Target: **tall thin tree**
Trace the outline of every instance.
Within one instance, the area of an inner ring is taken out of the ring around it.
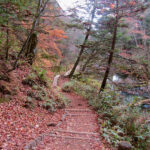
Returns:
[[[114,4],[111,5],[111,9],[112,7],[115,11],[114,15],[115,15],[114,29],[113,33],[112,44],[110,53],[107,66],[104,76],[104,78],[102,82],[101,88],[100,88],[99,92],[100,94],[103,90],[104,91],[107,81],[113,59],[114,52],[116,44],[117,34],[117,32],[119,21],[122,17],[128,17],[135,16],[138,12],[142,12],[146,10],[146,9],[149,8],[150,3],[146,3],[141,1],[137,1],[137,2],[130,0],[132,1],[124,0],[114,0]]]
[[[90,35],[90,34],[92,27],[95,16],[97,4],[97,0],[95,0],[94,3],[94,4],[91,17],[90,23],[88,28],[87,29],[86,35],[84,39],[83,44],[82,43],[81,48],[79,54],[75,63],[69,75],[68,76],[69,78],[73,78],[71,77],[73,76],[76,69],[80,61],[82,55],[85,49],[86,44]]]
[[[44,3],[43,0],[39,0],[38,7],[37,5],[37,10],[34,21],[33,21],[31,30],[30,31],[25,42],[24,43],[20,51],[14,64],[13,69],[9,70],[11,71],[15,69],[17,65],[17,63],[21,55],[25,50],[30,40],[31,35],[32,35],[35,30],[35,29],[39,22],[41,16],[46,7],[47,4],[49,0],[46,0]]]
[[[119,16],[118,17],[119,13],[119,8],[118,10],[119,6],[119,0],[116,0],[116,4],[115,17],[114,29],[112,43],[111,50],[109,56],[107,67],[105,73],[103,81],[99,92],[102,92],[104,89],[105,88],[108,77],[110,70],[113,59],[114,52],[116,43],[117,33],[118,26]]]

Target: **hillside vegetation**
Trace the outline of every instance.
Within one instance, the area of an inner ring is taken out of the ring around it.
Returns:
[[[108,149],[128,150],[132,149],[139,150],[148,150],[150,146],[150,17],[150,0],[87,0],[83,3],[77,2],[67,10],[63,10],[56,0],[1,0],[0,3],[0,99],[0,149],[9,150],[21,150],[32,140],[46,132],[51,131],[50,127],[55,127],[61,122],[68,123],[69,121],[62,118],[66,116],[66,109],[73,110],[82,111],[87,113],[85,109],[96,112],[97,124],[99,127],[99,134]],[[79,116],[80,126],[86,119],[81,120],[81,114],[73,114]],[[88,106],[85,101],[83,104],[83,109],[75,109],[82,106],[82,101],[88,100]],[[85,133],[74,131],[74,134],[85,134]],[[84,143],[77,144],[79,148]],[[91,121],[90,125],[92,125],[96,123]],[[94,141],[92,144],[97,147]],[[74,100],[77,99],[78,105]],[[73,136],[71,139],[78,138]],[[70,143],[71,146],[75,143]],[[94,116],[96,114],[90,113]]]

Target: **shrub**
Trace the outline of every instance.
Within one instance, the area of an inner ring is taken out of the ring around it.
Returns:
[[[48,97],[47,100],[43,103],[42,107],[43,105],[43,109],[44,108],[50,112],[52,113],[56,111],[56,104],[53,99],[49,99],[48,101]]]
[[[56,89],[54,92],[54,97],[55,95],[56,99],[57,108],[61,108],[59,109],[66,107],[71,101],[58,91],[61,89]]]
[[[41,68],[37,67],[34,66],[33,69],[36,74],[36,78],[37,76],[40,82],[40,84],[42,84],[46,86],[47,86],[47,80],[48,80],[46,76],[46,73],[47,71]]]
[[[138,107],[134,107],[134,105],[133,104],[129,105],[121,105],[122,101],[117,93],[108,89],[100,95],[97,93],[97,89],[92,86],[88,84],[86,78],[83,83],[83,81],[80,76],[80,81],[74,80],[70,81],[72,82],[73,90],[77,93],[83,96],[89,100],[89,104],[97,111],[100,117],[99,118],[99,123],[100,121],[102,127],[101,131],[104,137],[109,143],[114,145],[117,146],[120,140],[121,141],[129,141],[134,146],[136,150],[146,150],[150,141],[150,131],[148,127],[145,123],[139,123],[138,120],[143,114],[143,111]]]
[[[146,135],[149,133],[149,130],[147,126],[143,124],[137,122],[137,121],[140,117],[142,114],[142,112],[140,108],[131,106],[123,106],[126,108],[124,109],[123,110],[121,106],[120,109],[116,109],[116,106],[121,105],[119,104],[120,100],[121,99],[117,99],[117,94],[116,94],[113,92],[109,92],[105,93],[105,92],[97,99],[100,99],[99,108],[98,110],[99,114],[102,114],[104,118],[107,122],[103,130],[103,134],[109,142],[115,145],[117,145],[120,140],[126,140],[132,143],[136,148],[136,149],[145,150],[147,146],[149,140]],[[124,136],[119,136],[120,132],[119,132],[115,130],[114,132],[114,127],[117,126],[122,130],[122,134],[120,134]],[[112,136],[111,134],[113,129],[113,135],[115,135],[116,136]]]
[[[38,72],[38,77],[41,79],[39,80],[45,81],[45,78],[46,70],[42,69],[42,70]]]
[[[50,58],[51,58],[49,54],[45,53],[42,53],[41,56],[42,58],[50,60]]]
[[[72,88],[73,90],[73,86],[72,82],[68,82],[64,84],[62,88],[62,91],[65,92],[71,92]]]
[[[31,86],[31,87],[37,84],[36,83],[35,81],[37,80],[37,75],[33,72],[31,73],[27,76],[27,77],[22,80],[22,84]]]
[[[74,80],[69,81],[71,82],[73,89],[76,93],[83,96],[84,98],[89,99],[95,95],[97,95],[97,89],[93,88],[89,85],[88,85],[85,83]]]
[[[26,99],[24,106],[23,104],[23,107],[31,109],[35,107],[33,106],[35,106],[31,97],[27,97],[27,101]]]

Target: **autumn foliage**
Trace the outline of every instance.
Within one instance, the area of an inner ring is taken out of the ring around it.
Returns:
[[[60,29],[53,29],[52,31],[50,26],[46,27],[45,28],[46,35],[45,33],[40,33],[39,37],[40,41],[39,39],[39,43],[38,47],[42,49],[46,49],[48,51],[55,51],[53,52],[57,51],[56,52],[59,57],[62,57],[62,55],[61,51],[58,46],[57,42],[65,38],[67,38],[67,36],[66,36],[64,31]]]

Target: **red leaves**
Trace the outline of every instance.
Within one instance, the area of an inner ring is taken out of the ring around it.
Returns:
[[[27,97],[26,96],[26,91],[31,90],[29,87],[25,86],[22,85],[22,80],[29,72],[29,68],[27,67],[23,67],[22,70],[18,69],[15,70],[12,75],[13,79],[11,83],[11,86],[15,87],[19,87],[17,91],[17,95],[12,97],[14,99],[8,103],[6,103],[0,104],[0,149],[9,150],[19,150],[24,149],[24,146],[39,135],[40,134],[46,132],[46,130],[48,130],[47,124],[51,122],[52,116],[52,115],[45,110],[39,107],[35,107],[32,111],[23,107],[24,101]],[[57,113],[57,117],[56,115],[53,116],[53,120],[57,122],[61,117],[61,113]]]
[[[59,45],[55,43],[58,41],[66,38],[68,37],[66,36],[64,31],[59,29],[53,29],[52,31],[50,26],[49,26],[45,28],[45,31],[49,34],[45,34],[41,33],[39,36],[39,47],[43,49],[48,49],[55,50],[60,58],[61,57],[62,57],[61,51],[58,46]]]
[[[137,30],[135,29],[130,32],[132,33],[141,35],[143,39],[148,40],[146,39],[150,39],[150,36],[146,35],[144,31],[140,30]]]
[[[67,38],[67,36],[66,36],[64,31],[59,29],[56,29],[52,30],[49,32],[52,37],[58,40],[61,40],[63,38]]]

